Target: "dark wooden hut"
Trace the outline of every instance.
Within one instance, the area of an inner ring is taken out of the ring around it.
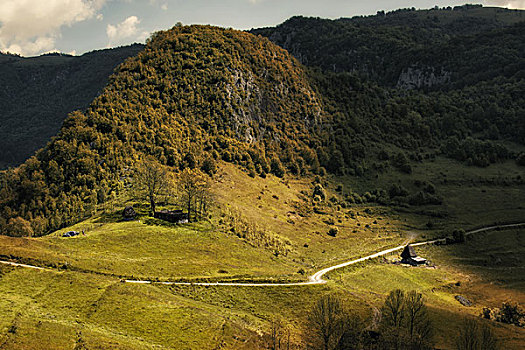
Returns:
[[[408,264],[415,266],[425,264],[427,260],[421,257],[417,256],[416,252],[413,246],[407,245],[403,250],[401,254],[401,259],[402,257],[401,263]]]
[[[174,211],[166,210],[162,210],[154,213],[154,217],[163,220],[174,223],[187,223],[188,221],[188,214],[183,212],[182,210],[172,210]]]

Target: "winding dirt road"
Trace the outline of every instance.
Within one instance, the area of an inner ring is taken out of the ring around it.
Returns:
[[[267,286],[299,286],[324,284],[328,281],[323,279],[323,276],[329,272],[364,261],[386,255],[396,251],[402,250],[406,244],[388,249],[363,257],[325,268],[310,276],[308,281],[303,282],[265,283],[235,282],[162,282],[152,281],[130,280],[123,280],[127,283],[146,284],[152,284],[152,283],[168,285],[183,285],[206,286],[215,286],[219,285],[224,286],[260,287]],[[468,235],[498,229],[503,229],[525,227],[525,223],[517,223],[519,224],[495,225],[469,231],[464,234]],[[413,246],[419,246],[438,243],[446,241],[446,238],[427,241],[411,244]]]
[[[141,284],[181,285],[192,286],[227,286],[250,287],[299,286],[318,285],[327,283],[323,276],[332,271],[365,261],[386,255],[396,251],[402,250],[406,244],[388,249],[363,257],[325,268],[310,276],[308,281],[302,282],[286,282],[264,283],[242,282],[167,282],[147,280],[133,280],[127,279],[122,281],[126,283]],[[525,227],[525,223],[519,223],[515,224],[493,225],[465,232],[470,235],[482,232],[500,229],[520,228]],[[36,266],[0,260],[0,263],[12,266],[42,270],[52,270],[47,268]],[[413,246],[419,246],[444,242],[447,238],[443,238],[411,244]]]

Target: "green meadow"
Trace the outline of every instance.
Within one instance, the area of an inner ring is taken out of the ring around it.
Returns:
[[[36,238],[17,238],[0,236],[0,255],[5,259],[48,267],[42,271],[0,265],[0,349],[250,349],[265,348],[272,320],[279,318],[286,324],[294,348],[303,348],[306,318],[311,307],[320,296],[335,293],[343,299],[346,305],[370,322],[373,314],[393,288],[423,292],[435,329],[436,347],[453,349],[454,334],[463,317],[475,318],[490,325],[509,350],[525,346],[525,331],[521,328],[480,319],[482,307],[498,307],[504,300],[525,303],[523,262],[525,258],[524,230],[491,231],[474,236],[464,244],[420,247],[417,252],[431,261],[432,267],[410,268],[392,263],[398,254],[332,272],[326,285],[291,287],[178,286],[122,283],[123,278],[175,281],[227,280],[302,281],[321,268],[403,243],[409,238],[419,240],[442,236],[454,228],[468,229],[498,222],[517,222],[524,217],[524,185],[507,186],[504,182],[519,175],[519,169],[509,162],[470,173],[471,169],[450,161],[439,160],[415,166],[413,177],[400,178],[399,182],[412,191],[414,179],[432,181],[444,203],[437,206],[384,206],[376,204],[355,204],[344,208],[329,201],[313,206],[310,200],[314,178],[276,178],[254,179],[232,165],[221,164],[213,189],[216,204],[209,219],[196,223],[175,225],[149,219],[140,205],[136,205],[140,215],[136,221],[120,221],[120,211],[129,202],[123,199],[111,210],[47,236]],[[289,252],[282,254],[232,232],[228,214],[233,212],[286,244]],[[342,196],[336,189],[338,183],[359,193],[387,185],[400,174],[384,173],[378,178],[354,183],[344,178],[332,178],[324,184],[328,196]],[[62,234],[69,230],[85,231],[85,235],[63,239]],[[463,306],[454,298],[460,294],[474,303],[471,307]],[[335,238],[327,234],[333,226],[339,230]]]

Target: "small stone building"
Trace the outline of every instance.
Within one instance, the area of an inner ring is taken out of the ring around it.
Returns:
[[[403,250],[401,254],[401,259],[402,257],[401,263],[405,264],[409,264],[413,266],[424,265],[427,261],[427,260],[421,257],[417,256],[417,255],[413,246],[407,245]]]
[[[137,215],[133,207],[131,206],[126,206],[122,213],[123,218],[128,221],[131,220],[135,219],[136,215]]]
[[[166,210],[162,210],[154,213],[154,217],[163,220],[174,223],[187,223],[188,221],[188,214],[183,212],[182,210],[172,210],[174,211]]]

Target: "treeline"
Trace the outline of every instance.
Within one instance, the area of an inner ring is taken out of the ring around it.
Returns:
[[[254,34],[265,36],[288,50],[310,69],[310,76],[321,96],[326,110],[332,118],[332,129],[318,153],[321,165],[331,172],[358,175],[371,169],[381,169],[385,166],[367,161],[392,145],[422,155],[430,150],[440,153],[450,138],[457,137],[460,141],[470,137],[474,142],[466,141],[464,147],[476,143],[465,156],[445,150],[444,155],[472,165],[484,166],[500,160],[516,159],[517,155],[504,148],[501,141],[510,141],[525,144],[525,124],[520,121],[524,118],[525,58],[519,54],[525,47],[524,12],[473,6],[462,6],[453,8],[418,11],[408,9],[378,14],[373,16],[334,20],[315,18],[294,17],[277,27],[251,30]],[[399,83],[404,78],[414,90],[406,91]]]
[[[430,10],[403,9],[386,13],[381,11],[375,16],[365,16],[333,20],[296,16],[275,27],[252,29],[252,33],[267,37],[289,51],[305,65],[319,67],[325,71],[338,72],[356,72],[361,78],[370,79],[383,85],[394,87],[399,83],[401,74],[410,68],[419,70],[428,81],[420,86],[432,88],[438,83],[451,83],[455,86],[464,86],[481,81],[487,81],[498,76],[522,76],[523,58],[518,54],[523,48],[523,29],[525,18],[524,12],[504,9],[471,7],[444,9],[435,8]],[[439,87],[448,89],[452,84]]]

